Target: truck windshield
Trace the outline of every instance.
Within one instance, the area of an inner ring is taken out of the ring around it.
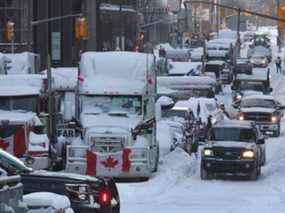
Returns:
[[[252,129],[238,128],[234,127],[236,128],[213,128],[210,135],[210,140],[219,141],[232,141],[251,142],[255,142],[256,140],[254,131]]]
[[[122,112],[123,112],[130,115],[141,115],[142,113],[142,97],[140,96],[107,96],[101,95],[99,96],[84,96],[82,102],[83,100],[83,112],[92,113],[92,112],[98,114],[105,113]]]
[[[261,82],[241,82],[240,87],[239,89],[242,90],[246,90],[261,91],[261,92],[265,91],[265,88],[263,83]]]
[[[247,108],[254,107],[259,107],[270,108],[274,108],[275,104],[274,100],[258,99],[246,99],[241,102],[241,107]]]
[[[1,97],[0,100],[0,109],[3,110],[22,110],[27,111],[36,112],[37,108],[37,96],[32,96],[28,97]]]

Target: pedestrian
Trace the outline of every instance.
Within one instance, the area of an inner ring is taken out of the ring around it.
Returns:
[[[277,74],[278,73],[281,73],[282,69],[281,65],[282,63],[280,56],[279,55],[275,61]]]

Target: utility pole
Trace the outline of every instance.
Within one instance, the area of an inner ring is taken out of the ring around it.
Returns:
[[[237,24],[237,45],[236,43],[237,49],[237,55],[240,56],[241,39],[240,38],[240,19],[241,11],[239,7],[238,11]]]
[[[278,50],[280,54],[281,51],[281,33],[280,24],[281,23],[277,22],[278,33],[277,40]],[[278,19],[280,16],[280,0],[276,0],[277,7],[276,8],[276,12]]]

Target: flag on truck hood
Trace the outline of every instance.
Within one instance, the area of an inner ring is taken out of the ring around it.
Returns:
[[[93,176],[110,176],[108,177],[116,176],[121,173],[124,172],[128,172],[130,169],[130,162],[129,158],[131,151],[130,149],[123,149],[122,151],[114,153],[98,153],[91,151],[93,150],[88,150],[86,156],[87,160],[87,164],[86,175]]]

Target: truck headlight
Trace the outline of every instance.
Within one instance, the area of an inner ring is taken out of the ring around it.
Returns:
[[[278,119],[277,116],[273,116],[272,115],[271,120],[273,123],[277,122]]]
[[[236,97],[237,100],[241,100],[242,97],[239,93]]]
[[[251,150],[247,150],[243,152],[242,155],[243,158],[254,158],[255,155],[253,151]]]
[[[209,149],[204,149],[203,153],[205,157],[206,156],[213,156],[214,155],[213,150]]]
[[[242,115],[238,115],[240,116],[238,117],[240,121],[243,121],[244,119],[244,115],[240,114]]]

